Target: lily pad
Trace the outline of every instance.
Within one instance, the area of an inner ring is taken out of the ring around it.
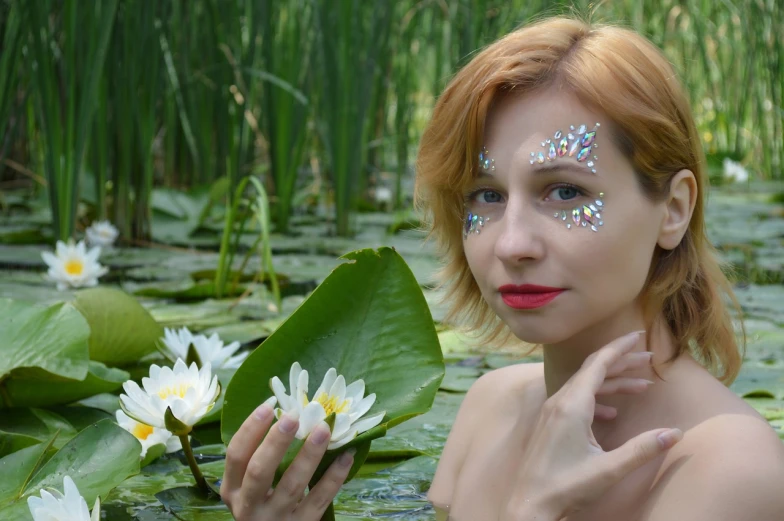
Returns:
[[[62,490],[63,477],[68,474],[74,481],[80,493],[86,500],[88,504],[93,504],[97,496],[105,497],[110,490],[130,476],[139,472],[139,443],[131,434],[107,419],[91,426],[82,431],[39,468],[32,476],[27,472],[19,472],[14,475],[15,480],[4,485],[4,489],[11,491],[0,503],[0,518],[6,521],[29,520],[29,512],[26,500],[28,496],[39,494],[41,488],[53,488]],[[26,459],[28,466],[32,455],[25,452]],[[11,459],[16,454],[5,457]],[[31,451],[34,447],[22,450]]]
[[[6,387],[12,402],[15,406],[34,407],[42,407],[70,403],[96,394],[113,392],[120,388],[124,382],[130,378],[129,373],[120,369],[110,368],[99,362],[89,361],[89,371],[85,379],[80,381],[62,381],[12,378],[6,381]]]
[[[90,359],[114,366],[128,364],[156,350],[156,343],[163,334],[163,329],[141,305],[136,299],[124,292],[113,288],[97,287],[78,292],[74,304],[84,316],[90,325]]]
[[[337,267],[310,296],[238,369],[226,391],[221,427],[223,440],[227,444],[242,423],[259,404],[273,394],[267,383],[274,375],[286,379],[293,362],[298,361],[310,374],[311,381],[319,383],[329,368],[333,367],[349,381],[364,379],[367,394],[376,393],[377,401],[367,415],[385,411],[385,419],[379,427],[363,433],[338,451],[328,452],[323,462],[327,464],[348,447],[358,446],[355,463],[361,463],[359,449],[381,435],[389,428],[428,411],[444,374],[443,359],[431,316],[417,281],[402,259],[392,248],[382,248],[378,250],[360,250],[343,256],[348,262]],[[286,469],[284,463],[278,473]]]
[[[90,335],[90,329],[86,320],[72,304],[60,303],[46,307],[7,299],[0,299],[0,329],[3,333],[3,341],[0,345],[0,381],[13,372],[14,376],[25,377],[41,377],[47,373],[74,380],[84,380],[88,371],[88,339]]]
[[[186,281],[166,282],[159,283],[138,289],[134,292],[136,295],[149,297],[162,298],[168,298],[180,301],[185,301],[202,300],[216,297],[216,289],[214,281],[208,280],[195,282],[191,280]],[[224,297],[238,296],[245,292],[246,287],[238,284],[227,284]]]

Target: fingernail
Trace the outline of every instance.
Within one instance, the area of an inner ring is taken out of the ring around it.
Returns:
[[[669,449],[682,439],[684,433],[679,429],[671,429],[660,434],[656,437],[662,449]]]
[[[641,336],[645,334],[646,332],[646,330],[637,330],[639,331],[635,331],[628,334],[628,336],[636,335]]]
[[[323,421],[318,425],[316,426],[309,436],[312,443],[316,445],[320,445],[324,443],[330,436],[329,427]]]
[[[338,461],[339,465],[345,467],[350,465],[353,461],[353,457],[356,452],[356,448],[350,448],[338,457]]]
[[[298,420],[299,414],[295,411],[289,411],[282,416],[279,422],[279,428],[281,432],[286,433],[290,433],[296,429],[298,424]]]
[[[253,414],[256,419],[261,421],[265,421],[269,419],[272,413],[272,409],[268,406],[263,404],[256,408]]]
[[[653,383],[655,382],[650,380],[644,379],[638,379],[639,382],[644,383],[648,386],[655,384]]]

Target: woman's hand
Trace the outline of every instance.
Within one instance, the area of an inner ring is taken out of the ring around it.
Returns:
[[[347,451],[337,458],[320,480],[305,497],[305,490],[325,452],[330,438],[329,426],[323,422],[313,430],[290,466],[286,471],[275,489],[271,489],[275,472],[295,436],[298,426],[298,418],[285,415],[270,429],[274,416],[271,407],[263,404],[248,417],[232,439],[227,449],[225,470],[220,493],[235,519],[241,521],[318,521],[331,503],[345,480],[353,463],[352,451]]]
[[[615,340],[587,358],[578,372],[560,389],[544,403],[537,423],[527,443],[518,474],[510,490],[510,497],[500,519],[504,521],[555,521],[592,503],[628,474],[668,450],[682,438],[682,431],[675,429],[659,429],[643,433],[613,451],[605,452],[596,441],[591,428],[594,418],[611,419],[615,416],[615,409],[597,405],[595,399],[596,394],[639,393],[648,388],[650,381],[618,376],[624,371],[650,360],[650,355],[630,352],[640,339],[641,332],[635,332]]]

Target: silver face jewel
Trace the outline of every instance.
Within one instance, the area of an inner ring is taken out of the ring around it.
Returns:
[[[494,159],[490,158],[489,153],[486,147],[482,147],[482,148],[479,154],[479,166],[480,170],[488,171],[494,171],[495,169]]]
[[[585,163],[588,170],[593,173],[597,173],[596,167],[597,155],[592,154],[593,150],[598,147],[597,139],[597,130],[601,125],[597,122],[590,131],[586,124],[568,126],[570,131],[565,136],[561,130],[557,130],[551,138],[547,138],[541,142],[541,146],[545,150],[530,152],[529,164],[551,162],[562,157],[572,157],[581,163]],[[603,224],[599,210],[603,208],[602,194],[591,204],[578,206],[569,211],[554,212],[553,218],[558,219],[565,223],[567,229],[571,229],[573,224],[579,228],[584,227],[596,232]],[[473,230],[467,220],[466,230]]]
[[[464,224],[463,231],[464,238],[467,238],[470,233],[474,233],[479,234],[484,224],[490,220],[490,217],[484,217],[468,212],[467,216],[464,220]]]

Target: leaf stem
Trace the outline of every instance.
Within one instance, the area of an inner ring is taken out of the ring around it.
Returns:
[[[188,462],[191,471],[198,487],[205,495],[210,495],[210,489],[207,484],[205,479],[198,466],[193,453],[187,433],[184,435],[180,435],[179,438],[181,440],[182,448]]]

